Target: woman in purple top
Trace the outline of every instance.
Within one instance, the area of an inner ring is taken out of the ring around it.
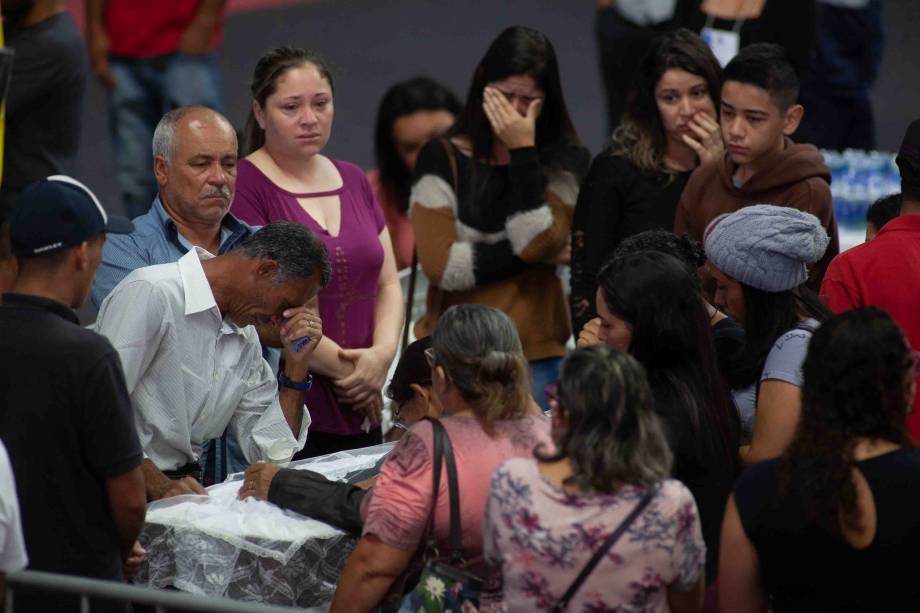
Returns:
[[[395,354],[402,321],[402,298],[391,243],[381,211],[362,170],[353,164],[328,158],[320,153],[330,137],[333,115],[333,79],[323,60],[311,52],[283,46],[268,53],[258,61],[251,86],[253,101],[246,133],[246,157],[239,162],[232,213],[251,224],[260,225],[281,219],[303,223],[324,241],[333,264],[333,280],[318,296],[318,307],[324,326],[324,336],[315,353],[313,388],[305,394],[312,419],[307,445],[295,459],[380,443],[381,391],[389,365]]]

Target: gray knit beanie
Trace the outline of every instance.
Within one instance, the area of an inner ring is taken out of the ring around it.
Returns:
[[[706,256],[719,270],[744,284],[767,292],[778,292],[793,289],[807,280],[807,265],[815,262],[823,256],[830,239],[816,216],[789,207],[766,205],[753,205],[714,220],[707,229],[704,241]]]

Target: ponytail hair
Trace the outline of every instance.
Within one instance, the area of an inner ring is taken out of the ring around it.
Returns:
[[[486,432],[491,433],[497,421],[516,418],[524,415],[530,402],[530,373],[515,326],[508,316],[498,309],[483,305],[464,304],[451,307],[440,317],[432,339],[432,346],[436,363],[442,367],[451,383],[466,402],[474,409]]]
[[[250,86],[252,100],[257,102],[264,110],[267,98],[276,92],[278,79],[291,69],[307,64],[312,64],[327,82],[334,93],[334,82],[332,74],[323,58],[315,53],[306,49],[288,46],[282,46],[269,51],[260,58],[255,68]],[[260,148],[265,144],[265,133],[256,120],[254,111],[250,108],[243,139],[243,154],[247,155]]]

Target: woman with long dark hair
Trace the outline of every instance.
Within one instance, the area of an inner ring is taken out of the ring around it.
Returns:
[[[517,326],[533,376],[535,398],[542,401],[544,384],[554,382],[571,331],[562,285],[556,273],[557,264],[567,262],[571,215],[580,181],[588,162],[588,153],[580,144],[565,106],[555,51],[546,35],[526,27],[516,26],[504,30],[492,43],[475,69],[464,108],[445,139],[430,142],[420,153],[411,198],[410,218],[415,229],[419,261],[430,282],[425,316],[415,324],[416,336],[429,335],[442,311],[456,303],[479,303],[494,306],[506,312]]]
[[[798,419],[800,402],[801,368],[811,335],[830,314],[818,297],[804,285],[808,277],[807,265],[820,260],[830,240],[816,216],[786,207],[755,205],[714,220],[708,229],[704,241],[705,250],[716,285],[714,304],[741,324],[745,331],[745,343],[735,359],[729,382],[742,423],[744,437],[751,442],[741,448],[741,459],[747,464],[779,456],[792,438]]]
[[[618,540],[569,601],[569,610],[665,609],[677,612],[698,612],[702,600],[705,556],[697,509],[689,490],[670,476],[672,455],[661,422],[652,407],[652,397],[642,366],[630,355],[602,345],[574,351],[564,361],[552,414],[554,449],[538,448],[535,458],[510,459],[496,470],[490,486],[484,525],[484,554],[489,571],[490,592],[483,595],[483,610],[530,611],[545,609],[562,596],[591,558],[597,544],[620,526],[651,490],[655,490],[651,501],[629,526],[629,537]]]
[[[318,294],[318,308],[325,325],[324,336],[314,355],[312,388],[304,394],[312,417],[309,440],[296,459],[381,443],[382,388],[395,353],[403,319],[403,302],[389,233],[363,171],[356,166],[321,154],[330,138],[334,113],[334,79],[323,59],[311,51],[283,46],[265,54],[256,64],[251,85],[252,107],[244,138],[246,157],[239,161],[232,210],[239,218],[258,226],[280,219],[302,223],[323,240],[333,264],[332,282]]]
[[[639,252],[608,262],[599,274],[596,301],[602,324],[599,337],[605,344],[630,353],[646,368],[656,412],[663,420],[674,457],[673,476],[685,484],[693,494],[699,507],[703,533],[707,546],[707,584],[714,581],[716,574],[718,539],[725,503],[738,472],[739,423],[730,395],[719,373],[708,317],[700,297],[698,282],[675,257],[658,252]]]
[[[804,364],[801,416],[794,439],[780,458],[751,466],[738,481],[727,508],[722,535],[719,592],[722,610],[743,613],[770,610],[780,613],[795,611],[914,611],[920,609],[920,590],[914,565],[910,564],[920,544],[920,452],[911,445],[904,420],[911,409],[918,372],[917,355],[912,352],[897,324],[882,310],[872,307],[833,316],[813,334]]]
[[[416,77],[391,86],[380,101],[375,128],[374,148],[376,167],[367,173],[368,180],[383,211],[395,252],[397,268],[401,269],[411,265],[414,247],[414,234],[408,218],[409,196],[413,175],[420,150],[427,142],[440,136],[453,124],[461,106],[454,94],[442,84],[425,77]]]
[[[624,238],[652,228],[671,229],[680,196],[692,170],[702,163],[720,157],[723,147],[718,122],[718,99],[721,86],[721,70],[711,51],[698,36],[686,30],[676,30],[657,39],[637,70],[622,121],[604,151],[594,159],[580,191],[573,219],[571,312],[576,335],[596,314],[594,300],[597,273],[603,263]]]

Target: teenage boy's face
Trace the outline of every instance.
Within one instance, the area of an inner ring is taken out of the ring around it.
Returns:
[[[754,85],[732,81],[726,81],[722,88],[720,121],[724,143],[732,162],[738,165],[744,165],[759,159],[765,154],[783,148],[783,135],[790,135],[797,129],[803,113],[803,106],[796,104],[783,111],[776,104],[767,91]]]

